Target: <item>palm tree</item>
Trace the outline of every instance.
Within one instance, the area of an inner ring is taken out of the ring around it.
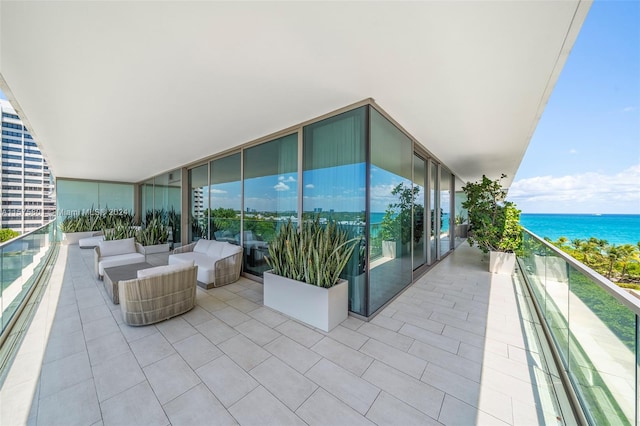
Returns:
[[[561,236],[557,241],[561,247],[562,246],[566,244],[569,241],[567,237]]]
[[[621,257],[621,250],[615,245],[610,245],[606,247],[606,252],[609,263],[607,278],[611,279],[614,265]]]
[[[630,263],[639,261],[639,251],[638,247],[631,244],[625,244],[618,247],[619,253],[619,262],[622,264],[621,279],[623,279],[627,272],[627,268]]]

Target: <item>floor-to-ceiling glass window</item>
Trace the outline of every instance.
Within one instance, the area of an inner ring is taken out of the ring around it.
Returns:
[[[454,209],[455,213],[455,248],[467,238],[468,222],[467,211],[462,207],[462,203],[466,201],[467,197],[462,188],[464,186],[464,182],[459,178],[455,176],[455,205]]]
[[[119,215],[123,213],[130,214],[134,214],[134,197],[135,185],[133,184],[100,182],[96,181],[82,181],[59,178],[56,181],[56,196],[58,215],[58,223],[59,225],[66,216],[76,216],[80,214],[87,214],[99,211],[104,213],[108,209],[113,215]],[[96,231],[100,229],[93,229]]]
[[[413,208],[413,269],[416,269],[425,264],[427,259],[427,254],[426,241],[428,241],[425,235],[425,201],[426,167],[425,160],[414,154],[414,167],[413,178],[414,192],[416,193]]]
[[[382,250],[382,256],[371,262],[369,284],[368,316],[372,314],[412,281],[412,207],[417,195],[414,189],[411,177],[413,152],[412,141],[388,120],[373,108],[370,108],[370,150],[371,154],[370,175],[370,208],[371,216],[382,215],[380,230]]]
[[[207,213],[209,193],[208,190],[208,164],[205,164],[189,170],[189,205],[190,211],[189,224],[190,222],[189,237],[189,241],[195,241],[202,238],[208,239],[208,217]]]
[[[249,148],[244,151],[244,225],[242,239],[242,243],[244,247],[244,270],[255,275],[262,276],[263,272],[269,268],[264,259],[268,249],[268,244],[275,236],[281,222],[291,219],[297,221],[298,209],[298,175],[297,171],[298,153],[298,133],[284,137]]]
[[[366,315],[366,251],[365,232],[366,188],[366,107],[362,107],[304,127],[303,164],[303,217],[308,218],[319,216],[322,222],[335,221],[348,231],[351,237],[361,239],[350,261],[341,276],[349,281],[349,309],[357,314]]]
[[[125,211],[130,213],[134,212],[134,184],[98,182],[99,181],[82,181],[59,178],[56,181],[56,196],[58,212],[60,222],[65,216],[72,215],[76,215],[80,213],[98,209],[98,210],[107,209],[117,211]]]
[[[211,239],[233,243],[240,244],[240,234],[242,202],[241,163],[241,153],[236,153],[210,162],[211,180],[209,188],[210,200],[210,210],[209,219],[211,234]]]
[[[141,210],[139,220],[144,221],[147,215],[147,212],[152,211],[154,203],[153,196],[153,188],[154,180],[150,179],[141,184],[140,189]]]
[[[441,166],[440,169],[439,197],[440,233],[440,256],[444,254],[452,248],[453,248],[453,241],[450,231],[452,227],[451,222],[452,217],[451,212],[451,190],[452,176],[450,171]]]
[[[159,218],[169,231],[169,241],[175,245],[181,243],[181,170],[178,169],[171,172],[165,173],[154,178],[154,203],[151,212],[147,210],[146,219]]]
[[[433,264],[438,259],[439,247],[439,216],[435,213],[438,209],[439,204],[437,188],[438,186],[438,167],[436,163],[432,161],[428,161],[429,175],[429,206],[430,212],[429,223],[430,235],[429,258],[429,264]]]

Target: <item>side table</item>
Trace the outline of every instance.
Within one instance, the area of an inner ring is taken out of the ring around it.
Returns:
[[[153,267],[153,265],[145,262],[138,263],[114,267],[104,269],[103,282],[107,293],[108,293],[114,304],[119,304],[118,283],[121,281],[133,279],[137,277],[137,271]]]

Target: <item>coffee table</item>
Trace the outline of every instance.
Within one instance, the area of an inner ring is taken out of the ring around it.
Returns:
[[[106,292],[108,293],[114,304],[119,304],[118,282],[137,278],[137,271],[153,267],[153,265],[145,262],[138,263],[114,267],[104,269],[103,281]]]

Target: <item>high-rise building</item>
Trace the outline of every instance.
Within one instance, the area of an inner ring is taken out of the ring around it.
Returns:
[[[2,166],[0,176],[0,180],[2,187],[1,198],[1,227],[12,229],[20,233],[24,233],[39,227],[55,217],[56,206],[53,181],[47,163],[28,130],[14,109],[8,101],[0,99],[0,104],[2,135]]]

